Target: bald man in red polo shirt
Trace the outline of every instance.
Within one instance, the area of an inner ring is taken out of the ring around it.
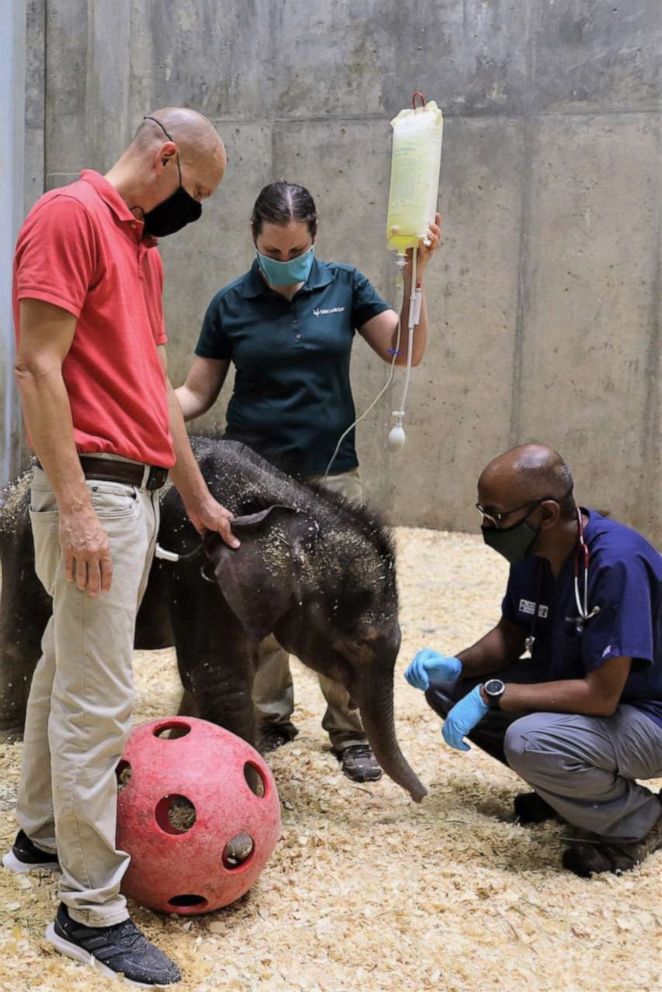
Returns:
[[[2,863],[18,872],[44,866],[61,869],[60,905],[46,937],[62,952],[138,982],[149,985],[166,985],[181,978],[175,963],[145,939],[130,920],[120,884],[130,858],[115,847],[116,768],[130,724],[133,699],[132,654],[136,613],[147,581],[158,531],[159,491],[169,473],[196,528],[217,530],[230,546],[239,546],[230,529],[231,514],[210,496],[190,448],[180,409],[167,377],[162,302],[163,270],[155,238],[172,234],[201,216],[201,202],[212,194],[222,178],[226,161],[223,143],[210,121],[194,111],[169,107],[145,117],[129,147],[105,176],[87,169],[76,182],[43,195],[25,221],[17,243],[14,271],[14,311],[18,348],[15,368],[26,424],[38,463],[34,470],[30,507],[37,574],[54,601],[29,697],[17,815],[21,830]]]

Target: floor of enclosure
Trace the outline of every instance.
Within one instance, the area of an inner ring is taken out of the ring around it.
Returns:
[[[405,685],[401,672],[416,649],[427,644],[452,652],[474,641],[498,616],[507,567],[474,536],[401,528],[397,530],[403,645],[396,676],[397,732],[406,757],[429,788],[431,794],[417,807],[390,781],[363,787],[343,779],[320,726],[322,700],[313,674],[295,663],[297,740],[271,757],[283,807],[283,834],[274,856],[251,893],[232,908],[195,919],[159,916],[138,908],[133,916],[149,937],[177,960],[184,973],[179,992],[476,992],[552,992],[651,990],[656,987],[658,967],[660,853],[628,875],[584,881],[559,870],[563,826],[548,823],[527,830],[510,822],[512,798],[520,787],[516,776],[474,749],[467,755],[449,750],[441,741],[438,721],[419,693]],[[41,937],[56,908],[54,880],[45,876],[13,876],[0,869],[0,988],[19,992],[77,992],[118,988],[54,952]],[[173,712],[179,699],[172,651],[139,653],[135,661],[139,694],[136,722]],[[16,831],[12,805],[18,775],[20,744],[0,747],[0,839],[6,846]]]

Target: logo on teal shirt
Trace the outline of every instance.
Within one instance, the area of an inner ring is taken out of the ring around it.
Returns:
[[[346,308],[343,306],[338,306],[330,308],[314,308],[312,312],[315,317],[332,314],[344,312]]]

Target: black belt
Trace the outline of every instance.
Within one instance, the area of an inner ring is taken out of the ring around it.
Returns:
[[[86,479],[101,481],[120,483],[152,491],[159,489],[165,484],[168,476],[168,469],[161,467],[104,458],[91,455],[80,455],[80,462]],[[37,466],[42,467],[37,459]]]
[[[167,480],[168,472],[166,468],[97,457],[90,455],[80,455],[80,461],[85,477],[93,480],[123,483],[150,491],[156,490],[162,487]]]

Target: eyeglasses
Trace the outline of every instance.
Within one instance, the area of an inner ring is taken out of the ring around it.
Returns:
[[[540,499],[534,500],[508,510],[502,511],[494,511],[490,508],[485,508],[479,503],[474,503],[475,507],[482,516],[484,521],[486,521],[493,526],[497,528],[502,524],[503,520],[512,514],[520,510],[527,508],[533,508],[551,497],[545,497]]]

